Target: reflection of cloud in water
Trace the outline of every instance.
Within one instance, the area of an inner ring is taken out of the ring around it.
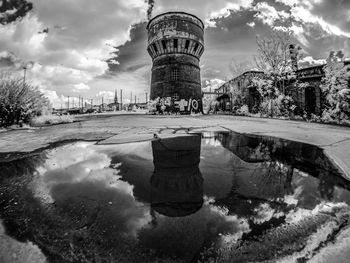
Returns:
[[[289,195],[285,195],[283,199],[283,202],[287,204],[289,206],[296,206],[298,203],[298,199],[303,190],[303,186],[301,185],[297,187],[293,190],[293,193]]]
[[[114,145],[98,145],[94,146],[94,149],[98,152],[100,152],[109,155],[107,156],[124,155],[133,155],[138,156],[144,159],[152,161],[153,159],[151,148],[150,144],[152,143],[148,141],[146,142],[142,142],[130,143]]]
[[[5,228],[3,225],[2,220],[0,220],[0,262],[7,263],[5,262],[18,263],[24,262],[29,263],[41,263],[47,262],[47,260],[42,252],[38,246],[29,241],[24,242],[20,242],[17,240],[7,235],[6,234]]]
[[[270,207],[271,206],[267,203],[262,203],[264,204],[261,204],[256,208],[254,210],[255,215],[252,218],[253,222],[256,224],[262,224],[262,223],[270,221],[273,217],[278,218],[284,215],[284,213],[282,212],[276,212],[276,210]]]
[[[247,220],[238,217],[234,215],[229,215],[227,210],[211,205],[208,199],[198,212],[189,216],[183,217],[166,217],[159,214],[154,214],[152,222],[139,231],[139,239],[143,246],[162,252],[170,256],[177,256],[182,255],[184,259],[188,260],[193,258],[194,254],[198,252],[204,245],[210,245],[211,242],[216,242],[217,245],[223,245],[223,243],[237,241],[245,232],[249,232],[250,230]]]
[[[73,222],[77,224],[77,228],[84,227],[91,227],[99,229],[107,236],[113,237],[113,235],[124,234],[135,236],[137,229],[141,227],[149,221],[149,209],[142,204],[136,201],[133,195],[133,186],[125,182],[120,180],[119,171],[115,169],[110,168],[111,160],[106,153],[95,151],[95,146],[88,143],[76,143],[70,145],[57,148],[52,152],[50,152],[48,160],[39,171],[41,172],[36,178],[32,186],[36,196],[45,201],[54,202],[57,209],[71,218]]]
[[[302,208],[297,208],[293,210],[291,210],[287,215],[286,213],[286,218],[285,222],[290,224],[297,223],[307,217],[309,217],[314,216],[321,213],[326,214],[333,214],[342,209],[348,207],[347,203],[342,202],[338,203],[326,202],[322,201],[324,202],[319,203],[314,209],[310,210]]]

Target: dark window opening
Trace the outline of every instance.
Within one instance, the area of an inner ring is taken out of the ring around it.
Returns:
[[[174,39],[174,48],[177,49],[178,47],[178,39]]]
[[[174,93],[172,97],[172,98],[174,101],[178,101],[179,99],[179,95],[176,93]]]
[[[199,46],[199,44],[197,42],[194,48],[194,52],[196,52]]]
[[[185,49],[188,49],[189,47],[190,41],[188,40],[186,40],[185,47]]]
[[[179,70],[177,69],[173,69],[172,74],[172,79],[174,80],[178,80],[179,78]]]
[[[164,40],[162,40],[162,45],[164,50],[168,49],[167,48],[166,41]]]
[[[157,47],[155,43],[153,43],[153,47],[156,53],[158,52],[158,51]]]

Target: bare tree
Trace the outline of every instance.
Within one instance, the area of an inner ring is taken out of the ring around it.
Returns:
[[[258,48],[258,54],[255,58],[255,62],[257,67],[263,71],[277,75],[283,75],[288,72],[292,71],[292,63],[290,51],[290,46],[294,41],[292,32],[289,30],[282,31],[280,30],[273,30],[269,35],[265,37],[257,36],[256,41]],[[297,46],[297,50],[296,58],[297,60],[303,55],[299,52],[301,48]]]
[[[247,71],[252,70],[255,66],[254,61],[249,61],[249,60],[238,62],[237,60],[233,59],[232,59],[229,65],[229,68],[232,75],[232,78],[234,78],[238,76]]]
[[[257,46],[257,55],[255,58],[255,63],[257,67],[265,73],[263,78],[252,79],[264,101],[262,107],[268,107],[267,111],[273,116],[274,108],[276,108],[277,112],[281,112],[281,109],[287,108],[291,108],[292,101],[291,97],[286,96],[285,85],[286,80],[296,77],[295,76],[294,72],[297,67],[296,62],[301,55],[299,53],[300,48],[296,48],[293,44],[294,41],[292,32],[287,29],[285,30],[272,30],[270,33],[263,37],[257,36],[256,40]],[[296,61],[293,62],[292,57],[294,57]]]

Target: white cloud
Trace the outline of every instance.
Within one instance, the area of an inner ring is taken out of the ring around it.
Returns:
[[[198,0],[190,0],[192,1],[184,0],[174,0],[170,1],[156,1],[155,8],[152,16],[165,12],[170,11],[181,11],[188,12],[197,16],[205,22],[206,26],[215,26],[215,22],[210,21],[210,19],[224,16],[228,16],[230,13],[229,9],[237,10],[241,7],[245,8],[250,7],[254,0],[212,0],[208,1]]]
[[[323,65],[326,64],[326,59],[315,59],[311,56],[307,56],[299,60],[298,64],[299,64],[301,68],[305,68],[307,67],[319,65]]]
[[[106,99],[113,99],[115,95],[115,93],[111,91],[99,91],[96,95],[96,97],[104,97]]]
[[[214,24],[210,19],[220,17],[227,17],[231,14],[230,10],[238,10],[241,8],[246,8],[250,7],[253,1],[251,0],[245,0],[247,1],[242,0],[238,0],[238,1],[229,2],[221,9],[216,11],[212,11],[209,16],[205,21],[208,26],[215,26],[215,22]]]
[[[42,89],[48,90],[48,92],[55,90],[57,94],[71,95],[75,92],[92,90],[94,87],[81,86],[85,84],[99,76],[104,74],[108,68],[107,59],[111,57],[111,52],[116,51],[113,47],[122,44],[129,39],[129,31],[132,23],[138,22],[146,17],[147,4],[142,0],[119,1],[107,0],[98,3],[92,0],[77,0],[73,2],[66,0],[55,1],[51,0],[43,1],[33,0],[34,9],[31,13],[22,19],[5,26],[0,26],[0,52],[3,56],[11,53],[15,61],[20,62],[35,61],[34,67],[27,72],[28,80]],[[48,33],[38,33],[48,27]],[[15,65],[19,70],[21,62]]]
[[[288,18],[289,14],[282,10],[277,11],[274,7],[265,2],[260,2],[254,6],[253,10],[258,11],[258,13],[254,16],[259,19],[264,23],[272,27],[274,26],[276,20],[282,20],[282,21]]]
[[[209,80],[206,80],[205,83],[205,87],[202,88],[202,91],[206,91],[207,92],[212,91],[212,92],[216,89],[220,87],[221,85],[225,83],[225,81],[220,79],[213,79]]]
[[[124,43],[130,38],[129,31],[132,23],[139,22],[146,19],[147,5],[144,0],[105,0],[96,2],[92,0],[62,0],[58,1],[50,0],[33,0],[34,9],[24,18],[8,25],[0,27],[0,58],[4,57],[14,63],[17,70],[21,69],[21,62],[35,61],[35,66],[27,71],[27,79],[32,83],[49,92],[54,90],[60,96],[77,96],[77,91],[84,92],[84,96],[92,98],[100,91],[111,91],[123,89],[125,94],[130,94],[131,90],[135,93],[140,95],[149,89],[150,65],[134,72],[121,72],[107,79],[99,77],[109,69],[105,59],[111,58],[110,53],[116,51],[113,47]],[[248,20],[243,23],[252,27],[249,33],[259,33],[258,19],[271,26],[278,19],[284,19],[289,16],[286,12],[278,10],[278,6],[261,1],[253,7],[253,0],[169,0],[156,2],[154,16],[160,13],[168,11],[183,11],[195,14],[209,25],[215,26],[215,22],[209,20],[218,17],[226,17],[230,14],[230,10],[236,10],[239,16],[241,8],[260,11],[255,21]],[[309,46],[307,25],[318,25],[330,35],[341,36],[350,36],[346,28],[342,30],[334,24],[330,23],[320,15],[315,15],[313,7],[321,2],[320,0],[276,0],[291,7],[292,17],[296,20],[291,29],[301,43],[305,46]],[[206,52],[203,57],[203,61],[207,60],[208,67],[215,67],[210,78],[224,75],[228,62],[224,59],[229,59],[232,53],[243,52],[241,48],[232,48],[236,40],[220,42],[220,47],[226,45],[226,50],[219,50],[216,45],[225,33],[218,30],[215,34],[216,40],[206,38]],[[88,85],[90,89],[79,89],[75,88],[81,83]],[[343,41],[345,53],[349,48],[348,41]],[[220,54],[222,59],[219,66],[214,64]],[[237,40],[245,41],[245,37],[236,36]],[[37,34],[48,27],[48,33]],[[215,54],[215,58],[209,62],[210,54]],[[117,57],[112,63],[117,65],[120,63]],[[202,68],[202,77],[205,72],[209,68]],[[250,48],[254,45],[243,43]],[[7,67],[12,63],[2,63]],[[250,43],[255,41],[251,39]]]
[[[84,99],[74,96],[69,96],[69,100],[67,96],[62,95],[58,95],[56,91],[52,90],[42,89],[39,90],[44,94],[44,96],[48,98],[53,108],[58,109],[63,108],[63,109],[68,107],[68,100],[69,102],[69,106],[70,108],[77,107],[79,104],[79,99],[80,101],[82,100],[84,105],[86,103],[90,104],[92,100],[84,98],[86,99]]]
[[[283,3],[291,7],[291,16],[296,20],[303,23],[309,23],[316,24],[320,25],[323,30],[332,35],[350,37],[350,33],[342,30],[337,26],[326,22],[322,16],[319,16],[312,13],[313,8],[316,4],[320,4],[323,0],[276,0],[279,2]]]
[[[44,95],[44,96],[48,98],[53,108],[66,108],[67,106],[68,98],[61,95],[59,96],[56,91],[50,90],[41,89],[41,91]]]
[[[246,24],[249,26],[253,28],[255,26],[255,22],[253,21],[251,22]]]
[[[87,85],[83,83],[78,83],[80,84],[75,84],[74,86],[74,90],[72,91],[79,92],[89,90],[90,90],[90,87]]]

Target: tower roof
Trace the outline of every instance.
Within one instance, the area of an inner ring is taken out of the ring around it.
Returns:
[[[204,28],[204,24],[202,20],[196,16],[192,14],[180,11],[171,11],[169,12],[163,13],[156,16],[149,20],[149,21],[146,28],[148,29],[150,24],[155,20],[160,17],[168,15],[185,15],[190,16],[194,18],[200,22],[202,26],[203,30]]]

